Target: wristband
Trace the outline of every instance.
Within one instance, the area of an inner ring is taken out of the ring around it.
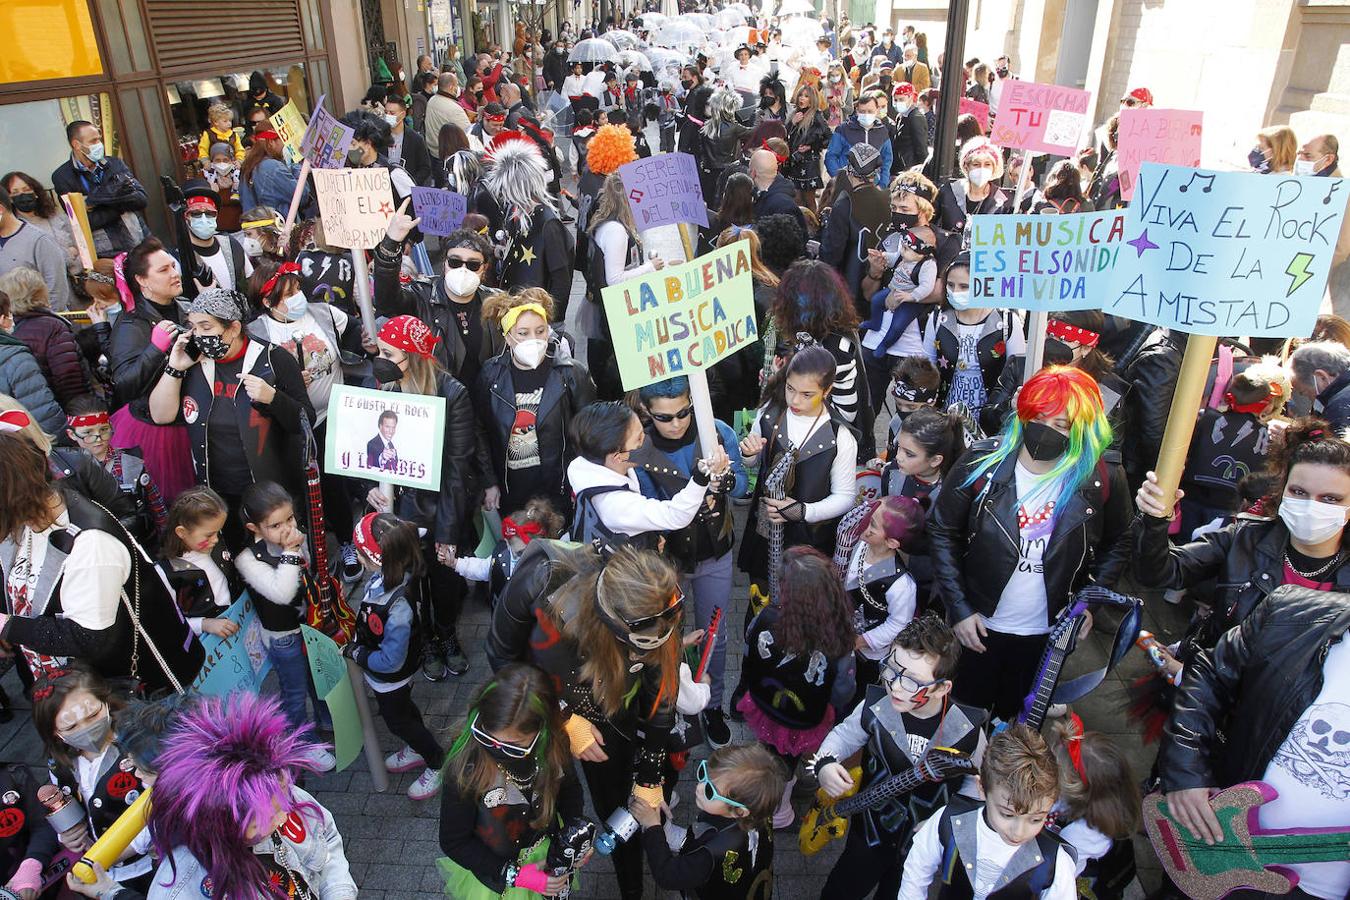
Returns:
[[[39,860],[31,858],[25,858],[20,864],[14,874],[6,885],[6,887],[16,892],[30,889],[36,892],[41,893],[43,864]]]
[[[659,808],[664,799],[663,788],[659,785],[652,786],[635,784],[632,791],[633,797],[644,802],[653,809]]]
[[[807,762],[807,767],[814,777],[819,778],[820,771],[827,766],[838,762],[835,757],[827,755],[818,755]]]
[[[582,717],[574,714],[566,720],[563,726],[564,730],[568,735],[573,756],[578,756],[596,743],[590,721]]]
[[[181,380],[185,378],[187,374],[187,370],[178,369],[166,363],[164,369],[164,374],[169,376],[169,377]]]
[[[708,486],[710,479],[709,473],[703,467],[702,461],[695,465],[691,477],[691,481],[701,486]]]
[[[303,567],[304,561],[300,555],[291,553],[279,555],[279,562],[282,564],[294,565]]]
[[[548,874],[541,869],[537,863],[530,863],[520,868],[513,881],[513,886],[541,894],[546,892],[548,880]]]

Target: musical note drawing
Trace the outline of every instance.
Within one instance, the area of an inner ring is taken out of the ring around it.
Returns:
[[[1338,189],[1341,183],[1340,179],[1330,180],[1328,193],[1322,201],[1323,205],[1328,205],[1331,201],[1333,195]]]
[[[1189,187],[1194,184],[1197,179],[1206,182],[1202,189],[1202,193],[1209,193],[1212,191],[1215,174],[1203,175],[1196,172],[1188,183],[1180,186],[1179,191],[1183,193],[1187,192]]]

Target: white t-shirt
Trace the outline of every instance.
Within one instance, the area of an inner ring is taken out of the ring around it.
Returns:
[[[318,425],[325,420],[332,387],[342,379],[338,350],[318,323],[313,312],[307,311],[301,319],[291,322],[281,322],[266,314],[259,317],[266,331],[268,341],[298,359],[303,356],[303,369],[312,375],[307,392],[316,414]],[[348,316],[339,309],[327,305],[318,314],[327,316],[331,310],[336,333],[341,334],[347,326]],[[297,342],[302,352],[297,354]]]
[[[222,235],[217,235],[215,239],[218,245],[217,251],[208,255],[196,254],[198,260],[211,271],[218,286],[242,291],[242,283],[253,271],[252,262],[245,253],[243,257],[243,272],[237,285],[233,269],[231,239]]]
[[[1006,634],[1021,635],[1047,634],[1050,629],[1047,618],[1047,599],[1043,571],[1043,559],[1054,525],[1052,488],[1037,484],[1038,477],[1018,462],[1014,470],[1020,512],[1019,522],[1025,521],[1019,530],[1019,559],[1013,574],[1005,586],[993,616],[985,618],[985,624],[991,630]]]
[[[1350,774],[1346,768],[1350,752],[1350,641],[1342,639],[1330,648],[1323,666],[1323,687],[1314,701],[1304,710],[1269,764],[1261,779],[1277,790],[1280,796],[1260,807],[1262,828],[1350,828]],[[1350,862],[1321,862],[1289,865],[1299,876],[1298,888],[1316,897],[1334,900],[1350,896]]]
[[[906,327],[900,336],[888,349],[887,354],[894,357],[924,355],[924,349],[917,318]],[[862,346],[868,350],[874,350],[889,331],[893,311],[885,310],[879,329],[866,331],[862,339]]]
[[[812,523],[838,518],[856,504],[856,466],[857,444],[852,432],[846,428],[839,428],[836,437],[836,453],[831,469],[831,492],[824,500],[806,503],[805,521]],[[794,446],[801,447],[818,429],[829,425],[828,413],[818,416],[801,416],[789,411],[784,416],[788,441]],[[751,431],[762,437],[759,427],[763,412],[762,408]],[[761,453],[760,465],[773,449],[767,445]]]

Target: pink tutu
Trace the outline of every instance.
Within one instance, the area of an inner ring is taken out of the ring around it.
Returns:
[[[819,724],[809,729],[803,730],[791,728],[775,721],[760,709],[748,693],[742,696],[736,707],[744,715],[746,722],[759,739],[785,756],[801,756],[816,751],[834,724],[834,709],[827,706],[825,716]]]
[[[189,438],[186,427],[182,425],[159,426],[139,420],[131,414],[129,406],[123,406],[109,417],[114,430],[111,445],[120,449],[136,447],[140,449],[147,471],[156,484],[166,505],[170,505],[182,491],[196,483]]]

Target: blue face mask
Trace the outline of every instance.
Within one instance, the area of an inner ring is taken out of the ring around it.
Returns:
[[[947,291],[947,300],[950,307],[955,310],[964,310],[971,308],[972,298],[970,290],[960,291],[954,291],[949,288]]]
[[[102,161],[105,157],[105,148],[103,142],[99,142],[86,147],[86,153],[91,162],[96,164]]]
[[[217,228],[217,221],[215,216],[192,216],[188,222],[189,228],[192,234],[199,239],[204,240],[210,239],[216,234]]]

